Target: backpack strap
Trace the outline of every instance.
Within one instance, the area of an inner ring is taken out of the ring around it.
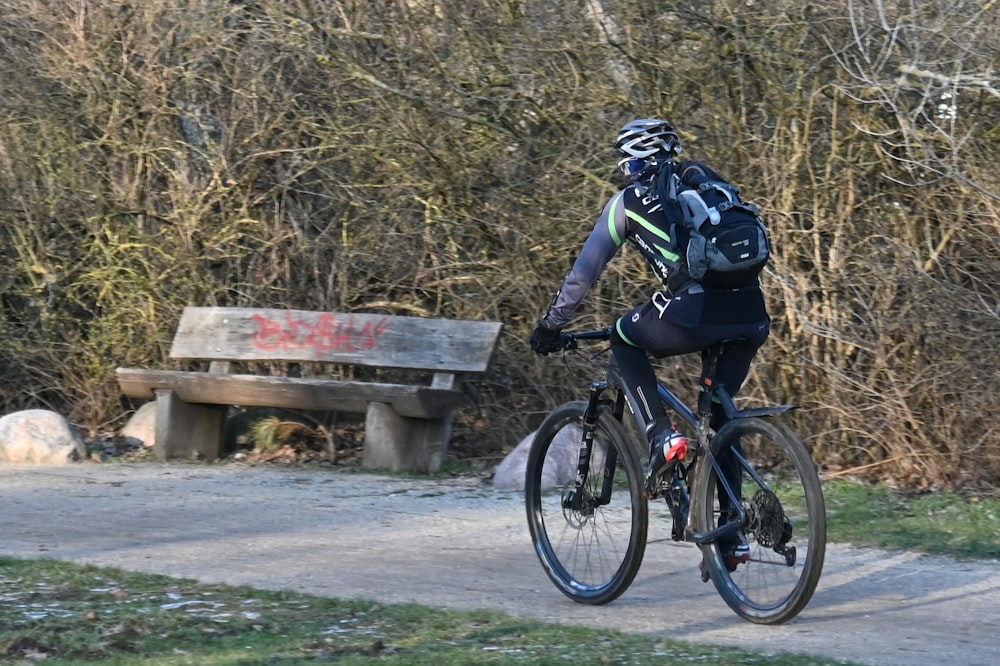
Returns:
[[[675,166],[672,160],[669,160],[662,164],[656,176],[656,194],[662,205],[666,202],[677,199],[677,182],[678,178],[674,178]]]
[[[697,230],[707,221],[714,225],[718,225],[721,221],[721,215],[728,210],[736,208],[745,210],[754,216],[759,217],[759,210],[757,206],[751,203],[744,202],[740,199],[738,189],[730,184],[716,181],[707,181],[702,183],[695,189],[681,191],[677,197],[681,205],[687,221]],[[708,191],[714,191],[723,196],[725,200],[713,206],[709,206],[703,196]]]
[[[680,192],[677,198],[687,223],[691,225],[695,230],[699,230],[707,222],[713,225],[718,225],[721,221],[721,213],[733,206],[732,200],[728,200],[714,206],[709,206],[701,194],[705,191],[702,187],[697,190],[685,190]]]

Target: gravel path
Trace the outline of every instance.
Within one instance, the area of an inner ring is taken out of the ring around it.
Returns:
[[[655,521],[643,566],[631,588],[614,603],[599,608],[574,604],[555,589],[543,573],[531,546],[520,493],[499,492],[476,479],[414,480],[316,470],[148,463],[81,464],[67,467],[0,466],[0,554],[19,557],[46,557],[195,579],[348,598],[361,598],[463,609],[491,609],[545,621],[599,627],[768,652],[789,651],[848,659],[873,666],[988,666],[1000,663],[1000,588],[997,562],[960,562],[911,554],[832,546],[828,552],[824,576],[810,605],[793,621],[780,627],[762,627],[742,621],[720,600],[711,584],[702,584],[696,568],[699,557],[693,545],[670,542],[667,521]]]

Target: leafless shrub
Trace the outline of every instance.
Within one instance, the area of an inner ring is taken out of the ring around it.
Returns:
[[[93,428],[113,427],[127,410],[112,376],[116,365],[161,365],[181,307],[189,303],[375,311],[504,321],[505,332],[491,376],[467,386],[478,404],[456,431],[455,452],[497,457],[527,434],[554,402],[579,395],[588,378],[578,363],[535,359],[525,341],[608,196],[612,194],[610,140],[621,121],[658,114],[675,120],[691,155],[716,162],[768,215],[777,254],[766,278],[775,330],[743,393],[750,399],[802,401],[797,425],[829,469],[864,468],[910,487],[993,483],[1000,472],[998,438],[988,421],[998,385],[998,181],[994,161],[1000,147],[996,12],[970,0],[807,3],[722,0],[656,3],[591,0],[577,3],[391,0],[322,3],[304,0],[231,3],[203,0],[180,12],[175,3],[57,3],[46,0],[0,0],[0,256],[1,410],[46,404]],[[581,315],[581,325],[606,325],[647,293],[650,276],[627,250],[607,271]],[[664,375],[690,383],[692,364],[680,359],[663,364]]]

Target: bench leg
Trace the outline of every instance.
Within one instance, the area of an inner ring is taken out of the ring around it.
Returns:
[[[221,405],[207,405],[186,403],[179,399],[172,390],[156,390],[156,428],[154,454],[161,459],[194,458],[212,461],[221,457],[224,427],[229,406]]]
[[[434,420],[406,418],[399,415],[390,405],[382,403],[371,403],[367,406],[363,466],[369,469],[385,469],[415,473],[423,473],[437,471],[443,463],[451,433],[452,418],[450,414],[443,418]]]

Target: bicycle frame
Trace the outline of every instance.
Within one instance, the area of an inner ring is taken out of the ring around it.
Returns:
[[[684,537],[700,546],[712,543],[735,532],[746,520],[746,512],[717,459],[711,452],[710,444],[714,433],[710,428],[711,408],[714,401],[720,404],[727,420],[775,416],[795,409],[797,405],[781,405],[739,409],[726,386],[714,382],[717,362],[726,345],[735,340],[723,340],[702,351],[701,389],[696,412],[660,381],[657,386],[661,401],[697,432],[697,443],[692,449],[692,460],[683,466],[682,477],[686,478],[689,470],[703,454],[714,469],[715,475],[740,518],[704,533],[687,532]],[[627,401],[641,432],[645,431],[646,425],[635,406],[634,399],[620,380],[609,371],[609,381],[595,381],[590,385],[588,406],[584,423],[584,440],[581,447],[575,491],[563,502],[569,508],[580,509],[581,494],[577,492],[585,483],[590,473],[589,464],[598,407],[606,390],[613,388],[618,392],[611,412],[620,421],[624,415],[624,406]],[[601,496],[597,500],[598,505],[607,503],[610,496],[615,460],[608,460],[605,465]],[[606,340],[610,338],[611,327],[580,333],[569,334],[569,339],[575,344],[576,340]],[[765,488],[765,482],[737,451],[733,450],[736,462]]]

